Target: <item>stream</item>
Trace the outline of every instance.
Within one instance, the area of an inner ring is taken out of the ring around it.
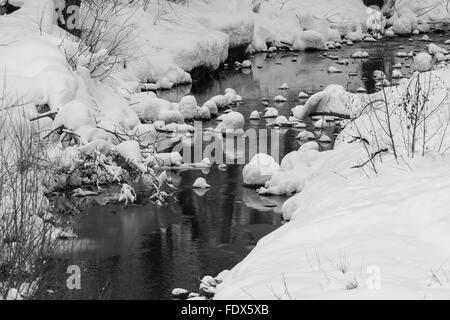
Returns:
[[[52,289],[45,298],[99,299],[103,297],[111,299],[170,299],[172,288],[184,288],[197,292],[200,279],[206,275],[216,276],[221,271],[232,268],[246,257],[261,238],[278,228],[282,223],[281,207],[286,197],[260,197],[254,190],[243,187],[242,174],[243,165],[234,164],[221,171],[216,165],[206,175],[200,171],[189,171],[171,174],[177,189],[174,201],[164,207],[149,205],[138,205],[132,206],[110,205],[105,199],[85,199],[85,209],[74,219],[73,228],[79,239],[66,244],[51,260],[53,270]],[[336,61],[325,57],[323,52],[308,52],[304,53],[280,52],[273,54],[258,54],[251,57],[253,69],[223,70],[209,82],[178,87],[170,91],[160,92],[160,97],[172,101],[177,101],[186,94],[194,94],[200,106],[213,96],[223,93],[226,88],[234,88],[244,99],[243,103],[231,108],[242,113],[246,119],[246,128],[267,129],[266,120],[248,121],[250,113],[255,110],[265,111],[260,99],[281,94],[288,98],[289,102],[278,108],[281,114],[289,117],[291,108],[299,104],[298,93],[302,91],[311,93],[320,91],[329,84],[339,84],[354,92],[360,87],[364,87],[370,92],[374,92],[374,82],[371,76],[374,70],[384,70],[388,77],[392,72],[392,65],[404,61],[402,72],[405,76],[412,72],[412,59],[396,58],[397,51],[423,51],[427,43],[417,40],[422,36],[414,36],[414,41],[400,37],[375,43],[360,43],[353,46],[343,45],[342,49],[332,50],[326,53],[346,58],[358,50],[369,51],[370,59],[351,59],[348,66],[337,65]],[[297,150],[300,145],[296,138],[299,131],[293,128],[279,129],[280,140],[279,155],[280,159],[289,152]],[[82,271],[82,290],[68,291],[66,287],[66,268],[71,265],[79,265]],[[212,187],[209,191],[194,190],[192,184],[199,177],[204,177]],[[442,34],[430,34],[435,43],[448,49],[443,43],[447,39]],[[344,71],[338,74],[327,74],[327,68],[333,65]],[[212,120],[203,127],[215,127],[218,121]],[[287,90],[277,89],[285,82],[291,87]],[[322,145],[322,150],[330,150],[333,144]],[[308,130],[314,130],[310,120]],[[331,137],[337,132],[327,132]]]

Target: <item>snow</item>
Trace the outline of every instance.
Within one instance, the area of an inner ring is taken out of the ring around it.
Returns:
[[[280,103],[287,102],[287,98],[283,97],[285,96],[279,95],[275,97],[274,98],[274,102],[276,102]]]
[[[269,0],[267,1],[255,1],[258,9],[254,15],[255,27],[252,48],[262,51],[270,49],[266,45],[267,41],[281,47],[282,42],[294,44],[294,49],[300,50],[315,49],[327,49],[326,41],[340,41],[340,35],[349,33],[366,24],[365,11],[366,8],[361,1],[353,0],[336,0],[332,1],[324,0],[310,0],[281,2],[277,0]],[[327,12],[332,12],[333,18],[333,23],[327,21]]]
[[[258,111],[253,111],[250,116],[250,120],[260,120],[260,115]]]
[[[265,118],[275,118],[279,116],[279,114],[278,110],[272,107],[269,108],[268,107],[264,115]]]
[[[396,79],[402,78],[404,77],[403,73],[399,70],[393,70],[392,75],[391,77],[394,78],[398,78]]]
[[[229,103],[224,95],[218,95],[211,98],[210,101],[214,102],[219,110],[222,110],[227,107]]]
[[[122,19],[126,19],[136,27],[130,37],[129,56],[136,57],[128,62],[127,71],[138,78],[142,82],[151,82],[156,83],[165,88],[192,81],[189,72],[198,67],[217,69],[226,59],[230,48],[248,45],[252,42],[254,25],[250,3],[233,0],[227,3],[216,0],[205,1],[193,0],[186,4],[171,3],[170,5],[151,0],[145,12],[141,4],[131,5],[117,17],[117,25],[123,25]]]
[[[318,143],[314,141],[310,141],[302,145],[299,149],[299,151],[308,151],[310,150],[319,151],[320,147]]]
[[[416,71],[422,72],[429,71],[432,69],[433,62],[432,57],[428,53],[422,52],[423,53],[419,53],[414,59],[413,68]]]
[[[206,121],[211,119],[211,115],[210,110],[207,106],[203,106],[203,107],[198,108],[196,118],[201,119],[199,120],[204,120]]]
[[[273,124],[279,126],[286,126],[290,125],[290,123],[288,119],[284,116],[279,116],[274,120]]]
[[[119,154],[127,161],[133,162],[140,163],[144,160],[143,159],[140,149],[139,143],[137,141],[129,140],[131,141],[126,141],[116,146],[116,149]]]
[[[321,33],[317,31],[311,30],[307,30],[305,31],[301,31],[295,35],[293,45],[293,49],[298,51],[313,50],[324,50],[328,49],[325,37]]]
[[[323,129],[334,128],[335,126],[334,122],[327,121],[325,118],[323,118],[314,123],[314,127],[317,129]]]
[[[428,52],[430,55],[434,55],[438,53],[447,54],[448,54],[448,51],[445,49],[444,49],[433,43],[427,46],[428,50]]]
[[[319,138],[319,142],[322,143],[331,143],[332,141],[332,140],[329,136],[325,135],[323,135]]]
[[[230,131],[243,131],[245,124],[245,119],[244,117],[241,113],[234,111],[231,112],[223,115],[222,118],[222,122],[219,126],[220,129],[227,132]]]
[[[184,117],[179,110],[178,106],[171,103],[165,100],[157,98],[151,94],[141,93],[133,96],[132,97],[130,102],[132,110],[138,115],[141,121],[163,121],[167,123],[173,122],[178,123],[184,123]]]
[[[74,100],[63,105],[59,109],[57,114],[53,123],[53,130],[62,126],[68,129],[74,131],[78,130],[81,127],[95,127],[96,125],[91,110],[88,106],[84,104],[79,101]]]
[[[329,72],[327,73],[342,73],[342,70],[339,69],[333,66],[330,66],[327,71]]]
[[[243,69],[244,68],[251,68],[252,66],[252,65],[251,61],[247,60],[243,61],[241,65]],[[237,93],[235,92],[234,92],[235,94]]]
[[[212,187],[207,183],[205,178],[199,178],[194,182],[193,187],[199,189],[207,189]]]
[[[192,120],[196,117],[198,108],[197,102],[195,97],[193,96],[184,96],[180,101],[178,105],[178,108],[180,112],[183,116],[185,120]]]
[[[305,99],[309,98],[309,95],[308,94],[304,92],[300,92],[298,97],[300,98],[298,99]]]
[[[412,32],[412,27],[410,19],[406,17],[395,18],[393,25],[393,30],[396,34],[403,35],[411,34]]]
[[[289,85],[286,83],[282,84],[279,88],[281,90],[288,90],[289,89]]]
[[[263,186],[266,182],[270,180],[274,174],[278,171],[280,167],[278,163],[270,156],[266,154],[256,154],[253,158],[243,169],[243,180],[245,185],[250,186]]]
[[[275,52],[277,47],[291,47],[296,50],[323,50],[339,47],[342,35],[350,41],[372,40],[365,32],[365,6],[358,0],[248,1],[192,0],[183,4],[173,3],[173,8],[162,8],[153,0],[145,11],[140,1],[129,2],[124,14],[113,18],[115,25],[109,31],[114,32],[126,18],[136,26],[128,38],[128,46],[121,49],[117,67],[104,77],[89,67],[89,58],[100,59],[109,55],[112,38],[103,38],[95,52],[75,55],[70,64],[67,57],[77,52],[78,44],[55,24],[54,10],[62,2],[50,0],[22,0],[21,9],[9,15],[0,17],[0,84],[8,98],[20,97],[24,103],[8,112],[0,111],[1,120],[0,139],[10,142],[13,127],[29,134],[39,122],[46,131],[63,127],[79,137],[79,146],[65,147],[60,142],[49,155],[65,169],[73,170],[79,166],[79,156],[84,153],[99,155],[99,161],[116,182],[120,182],[121,168],[104,162],[113,151],[143,173],[150,171],[149,165],[180,166],[183,160],[179,153],[142,153],[142,145],[153,143],[157,138],[157,130],[193,132],[193,127],[185,124],[184,120],[206,120],[243,99],[231,87],[199,107],[194,96],[184,96],[178,104],[158,98],[155,93],[139,93],[140,89],[169,89],[176,85],[193,82],[189,73],[200,66],[215,70],[226,60],[230,48],[251,46],[250,50],[267,50],[267,42],[276,46],[268,49]],[[446,260],[449,222],[446,212],[449,204],[446,195],[449,191],[447,157],[428,150],[450,149],[450,140],[445,133],[427,137],[425,158],[410,160],[405,146],[397,146],[400,154],[408,159],[408,166],[393,160],[392,151],[381,123],[373,123],[362,108],[368,100],[381,95],[350,94],[341,86],[333,85],[310,97],[300,94],[299,98],[308,98],[304,106],[298,106],[291,110],[296,120],[304,120],[315,112],[339,114],[353,119],[338,138],[335,150],[319,153],[320,145],[316,141],[310,141],[285,157],[279,166],[269,155],[257,155],[243,171],[245,184],[262,186],[259,195],[289,195],[299,193],[286,203],[283,210],[284,217],[292,222],[259,243],[257,249],[242,263],[224,276],[217,297],[242,298],[245,294],[243,287],[261,298],[270,298],[272,294],[265,286],[273,282],[276,293],[286,294],[282,279],[287,274],[290,292],[297,297],[380,296],[356,286],[343,274],[332,284],[320,285],[321,272],[307,269],[310,262],[298,255],[299,249],[319,248],[326,258],[345,248],[351,262],[366,257],[381,267],[388,276],[384,297],[396,297],[400,294],[415,298],[440,296],[444,288],[426,286],[427,271]],[[419,5],[434,3],[426,0],[403,2],[387,24],[393,28],[385,34],[405,34],[429,29],[428,22],[441,22],[449,17],[443,5],[433,7],[425,14],[419,12]],[[349,143],[359,134],[373,145],[387,148],[386,161],[379,165],[379,174],[375,177],[353,167],[368,158],[361,143]],[[419,53],[414,60],[414,70],[424,72],[433,69],[433,56],[436,61],[448,60],[447,50],[430,43],[427,53]],[[450,80],[447,67],[432,72],[434,89],[429,105],[438,105],[447,95]],[[219,131],[243,133],[245,118],[240,112],[231,111],[220,117]],[[387,89],[387,96],[399,104],[410,89],[408,79],[402,79],[398,87]],[[37,114],[36,105],[46,105],[57,114],[53,123],[48,117],[32,124],[29,120]],[[448,114],[441,110],[426,120],[432,128],[446,128]],[[125,204],[134,203],[137,195],[131,186],[123,183],[120,198]],[[267,108],[265,116],[276,118],[274,125],[288,125],[290,121],[275,108]],[[331,142],[330,136],[301,131],[297,139]],[[208,294],[214,294],[219,281],[207,277],[201,289]],[[322,117],[314,125],[318,128],[332,128],[335,124]],[[393,121],[394,137],[399,140],[402,117]],[[193,187],[210,188],[204,178],[199,178]],[[119,139],[117,135],[139,137],[139,141]],[[382,115],[382,109],[378,103],[374,108],[375,115]],[[249,69],[252,63],[246,59],[240,66]],[[75,195],[87,195],[87,190],[76,189]],[[287,102],[285,97],[277,96],[274,102]],[[361,51],[354,56],[364,58],[369,55]],[[200,164],[209,168],[211,161],[206,159]],[[63,231],[57,230],[52,235],[60,238]],[[307,124],[300,122],[295,127],[304,129]],[[393,78],[400,75],[400,70],[394,70]],[[330,66],[331,73],[341,70]],[[251,118],[260,118],[257,110]],[[52,134],[51,140],[58,140],[58,135]],[[172,141],[180,141],[174,133]],[[422,41],[431,41],[427,35]]]
[[[448,269],[447,265],[449,237],[445,231],[450,222],[446,209],[450,204],[447,195],[450,187],[449,180],[448,159],[426,159],[409,171],[391,169],[386,165],[386,173],[376,179],[368,180],[362,176],[347,179],[330,171],[325,174],[327,178],[319,179],[285,204],[282,210],[291,217],[292,221],[260,241],[257,247],[244,261],[234,268],[217,290],[216,299],[249,299],[249,294],[255,299],[347,299],[430,299],[447,299],[450,288],[443,272],[438,276],[444,284],[439,284],[433,281],[429,270]],[[381,271],[381,288],[376,291],[369,284],[372,275],[367,272],[374,268]],[[358,284],[354,290],[347,290],[356,279]]]
[[[15,41],[7,46],[0,46],[0,55],[2,58],[0,62],[1,74],[1,84],[6,86],[6,93],[9,97],[14,94],[40,103],[47,103],[52,110],[56,110],[61,106],[73,100],[78,89],[78,83],[76,77],[69,68],[62,52],[49,41],[36,39],[30,39],[26,41]],[[30,90],[24,88],[21,83],[30,85]],[[0,36],[6,33],[0,25]],[[6,85],[2,82],[7,78]]]
[[[308,140],[315,139],[315,138],[314,134],[308,131],[302,131],[297,135],[297,139],[304,140]]]
[[[351,57],[355,59],[368,58],[369,56],[369,54],[367,52],[363,51],[358,51],[354,53],[353,53]]]
[[[212,100],[208,100],[203,106],[208,108],[211,115],[211,116],[215,116],[217,115],[219,111],[218,110],[217,104],[213,101]]]
[[[119,198],[119,202],[124,202],[125,205],[128,205],[128,203],[133,204],[136,200],[137,197],[136,196],[135,191],[131,186],[127,184],[124,184],[122,185],[121,194]]]
[[[353,104],[347,104],[347,98],[349,95],[342,86],[338,85],[330,85],[321,92],[315,94],[309,98],[304,106],[300,106],[295,108],[293,112],[295,117],[300,120],[304,120],[311,114],[315,112],[332,113],[351,116],[351,115],[355,114],[356,111]]]

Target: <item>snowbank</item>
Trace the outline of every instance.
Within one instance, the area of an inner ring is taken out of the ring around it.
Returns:
[[[368,180],[363,176],[348,176],[348,171],[336,174],[329,171],[308,188],[285,204],[284,211],[292,211],[292,221],[260,241],[257,247],[244,261],[234,268],[223,284],[219,285],[216,299],[424,299],[446,299],[450,293],[450,284],[445,276],[450,240],[447,230],[450,226],[450,220],[447,209],[450,204],[447,194],[450,190],[450,169],[447,158],[427,158],[412,165],[413,171],[407,172],[390,167],[391,163],[384,166],[385,172],[380,177]],[[437,280],[432,277],[431,270],[437,273]]]
[[[128,57],[127,66],[128,71],[142,82],[147,83],[155,83],[161,88],[168,89],[177,84],[188,83],[192,81],[189,72],[198,67],[203,67],[215,70],[227,59],[229,49],[241,46],[245,47],[252,43],[254,26],[250,2],[246,1],[195,0],[180,4],[170,2],[152,0],[145,9],[140,3],[128,5],[112,24],[119,27],[126,24],[135,26],[134,30],[130,34],[127,46],[123,49]]]
[[[333,0],[335,1],[323,0],[286,1],[270,0],[268,1],[255,1],[254,5],[256,13],[254,14],[255,24],[255,31],[252,48],[261,51],[268,49],[266,43],[272,43],[281,47],[283,42],[293,44],[295,48],[299,50],[312,49],[326,49],[326,45],[325,41],[340,41],[340,36],[355,31],[366,23],[366,8],[361,0]],[[326,20],[332,16],[332,24]],[[307,32],[307,35],[301,32]]]

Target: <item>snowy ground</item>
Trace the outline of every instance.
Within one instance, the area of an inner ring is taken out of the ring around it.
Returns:
[[[446,195],[450,190],[450,166],[447,157],[431,157],[410,163],[411,169],[391,163],[385,163],[379,176],[370,178],[350,170],[338,171],[323,171],[318,178],[311,181],[301,194],[291,199],[284,207],[285,215],[292,215],[291,222],[260,241],[256,249],[241,263],[233,269],[223,284],[218,287],[217,299],[425,299],[445,299],[449,297],[450,283],[447,276],[450,240],[447,232],[450,222],[448,211],[449,201]],[[331,162],[342,160],[335,154],[326,159]],[[353,150],[341,150],[348,156]]]

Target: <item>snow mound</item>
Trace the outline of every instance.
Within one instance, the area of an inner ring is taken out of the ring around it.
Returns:
[[[347,103],[349,95],[345,88],[339,85],[330,85],[321,92],[315,94],[308,99],[304,107],[296,107],[294,111],[294,115],[297,119],[302,120],[306,119],[309,115],[316,112],[327,113],[332,113],[349,116],[353,115],[356,111],[353,106]]]
[[[245,166],[243,170],[243,181],[245,185],[250,186],[264,186],[266,182],[270,180],[272,177],[280,168],[279,164],[270,156],[266,154],[256,154],[250,162],[250,163]]]
[[[320,32],[312,30],[305,30],[307,31],[302,31],[297,34],[294,39],[293,46],[294,50],[302,51],[309,50],[326,50],[328,49],[326,41],[324,37]]]
[[[433,61],[432,57],[428,53],[422,52],[417,55],[414,59],[413,68],[415,71],[422,72],[430,71],[431,70],[433,65]]]

